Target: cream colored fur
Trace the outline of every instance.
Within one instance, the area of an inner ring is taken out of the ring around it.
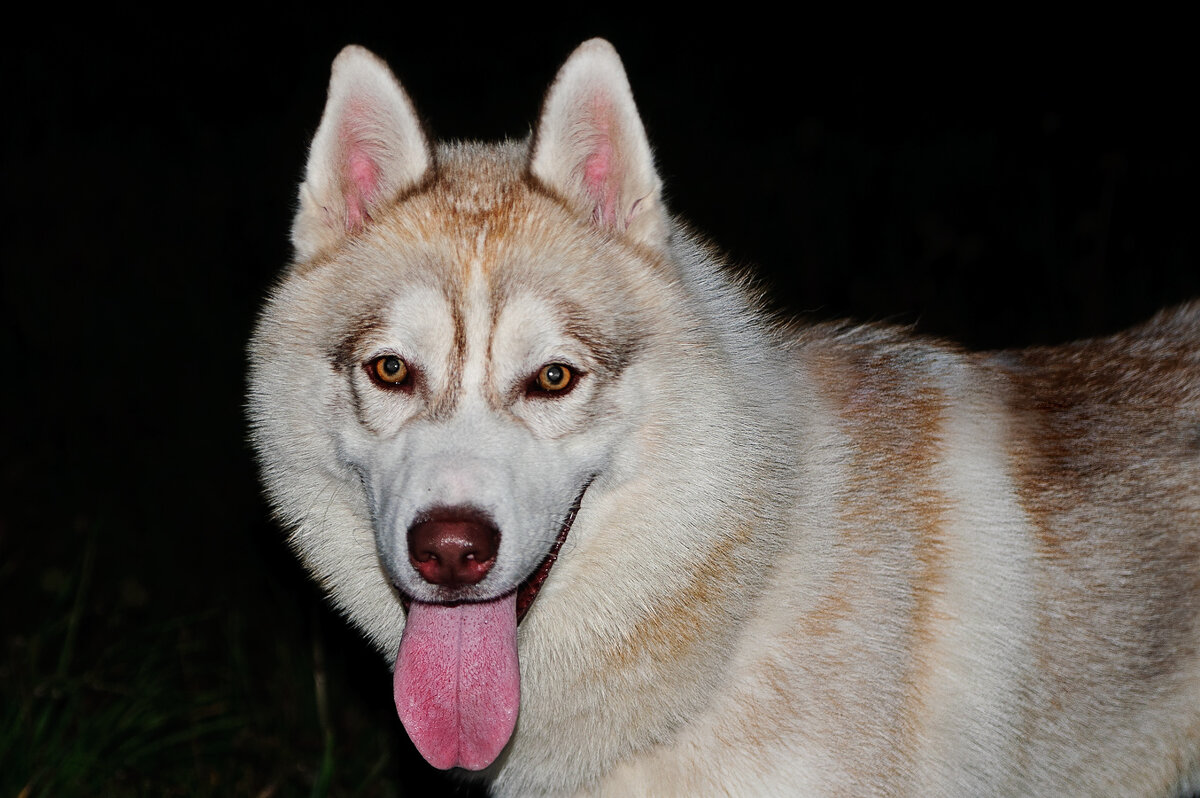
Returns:
[[[512,589],[546,553],[576,489],[588,486],[560,558],[518,631],[522,694],[517,730],[502,757],[484,774],[496,796],[709,796],[1172,796],[1196,781],[1200,754],[1200,306],[1178,309],[1126,334],[1052,350],[975,354],[887,327],[786,326],[767,319],[746,289],[665,213],[648,144],[620,62],[609,44],[593,39],[571,56],[550,91],[533,142],[428,145],[402,88],[374,55],[349,47],[335,62],[328,106],[315,139],[293,233],[298,256],[266,304],[251,346],[250,417],[268,496],[297,553],[345,614],[391,659],[405,625],[401,594],[430,595],[403,558],[404,525],[425,494],[479,499],[503,520],[497,571],[476,588],[481,599]],[[586,375],[569,396],[538,404],[518,388],[543,362],[568,360]],[[383,393],[365,376],[364,363],[391,351],[420,367],[423,381],[409,394]]]

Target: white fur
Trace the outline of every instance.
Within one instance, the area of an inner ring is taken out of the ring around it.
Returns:
[[[1200,411],[1200,308],[1185,309],[1128,335],[1060,351],[976,356],[890,328],[776,327],[714,255],[688,237],[663,209],[652,156],[619,59],[607,42],[588,41],[568,60],[552,86],[531,144],[429,146],[405,94],[378,59],[354,48],[339,56],[294,223],[297,260],[267,303],[251,345],[250,418],[268,495],[298,554],[351,620],[393,658],[405,624],[400,592],[427,602],[444,598],[407,563],[404,531],[430,506],[470,503],[489,512],[503,534],[495,567],[468,595],[488,600],[513,589],[545,557],[572,502],[586,489],[565,547],[518,633],[522,691],[518,728],[501,758],[484,774],[496,796],[893,795],[1171,795],[1193,783],[1200,756],[1200,496],[1194,422]],[[338,131],[374,129],[366,173],[384,175],[379,192],[358,197]],[[367,377],[373,357],[399,355],[423,375],[411,392],[384,391]],[[584,376],[569,394],[549,400],[524,388],[545,363],[564,363]],[[1070,369],[1103,369],[1106,359],[1128,363],[1109,376]],[[1116,400],[1103,393],[1111,380],[1126,380]]]

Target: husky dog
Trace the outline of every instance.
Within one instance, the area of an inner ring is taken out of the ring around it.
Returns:
[[[271,294],[251,343],[250,418],[266,490],[294,548],[336,605],[395,663],[394,702],[416,747],[435,767],[480,771],[495,796],[866,796],[1171,796],[1195,788],[1200,774],[1200,304],[1173,310],[1125,334],[1053,348],[978,354],[885,326],[782,324],[665,210],[652,155],[621,62],[609,43],[593,39],[571,54],[548,92],[534,135],[526,142],[432,144],[404,91],[381,60],[354,46],[338,55],[294,219],[295,260]]]

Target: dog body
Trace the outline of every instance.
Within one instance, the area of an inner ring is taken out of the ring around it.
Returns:
[[[364,50],[348,47],[335,63],[328,104],[313,146],[293,232],[298,257],[270,298],[252,341],[250,415],[267,491],[295,549],[338,606],[396,663],[396,706],[418,748],[434,765],[479,770],[497,796],[576,795],[1179,795],[1200,778],[1200,304],[1174,310],[1122,335],[1060,347],[978,355],[885,326],[786,326],[764,315],[751,293],[664,211],[648,144],[616,52],[597,39],[580,47],[559,72],[530,143],[431,145],[388,68]]]

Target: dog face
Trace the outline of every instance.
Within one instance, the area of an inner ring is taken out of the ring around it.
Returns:
[[[623,285],[636,279],[625,258],[617,258],[612,245],[580,225],[573,241],[541,237],[531,218],[568,215],[530,190],[509,187],[500,226],[508,232],[490,237],[458,213],[425,214],[426,206],[458,201],[456,197],[416,196],[396,210],[401,216],[452,220],[418,229],[405,217],[366,239],[350,258],[324,265],[348,291],[359,285],[375,286],[375,295],[354,299],[350,318],[338,337],[321,347],[335,353],[330,407],[352,407],[354,412],[332,424],[344,462],[358,474],[367,499],[380,558],[394,584],[407,597],[426,602],[492,599],[516,589],[543,562],[590,481],[605,470],[630,421],[614,405],[636,405],[640,388],[625,379],[639,349],[632,322],[647,312]],[[412,528],[430,516],[451,517],[477,516],[496,539],[494,562],[477,582],[438,584],[423,577],[410,549]],[[302,301],[342,305],[346,291],[327,292],[323,286]],[[605,283],[599,304],[591,283]],[[375,265],[390,263],[383,276]]]

